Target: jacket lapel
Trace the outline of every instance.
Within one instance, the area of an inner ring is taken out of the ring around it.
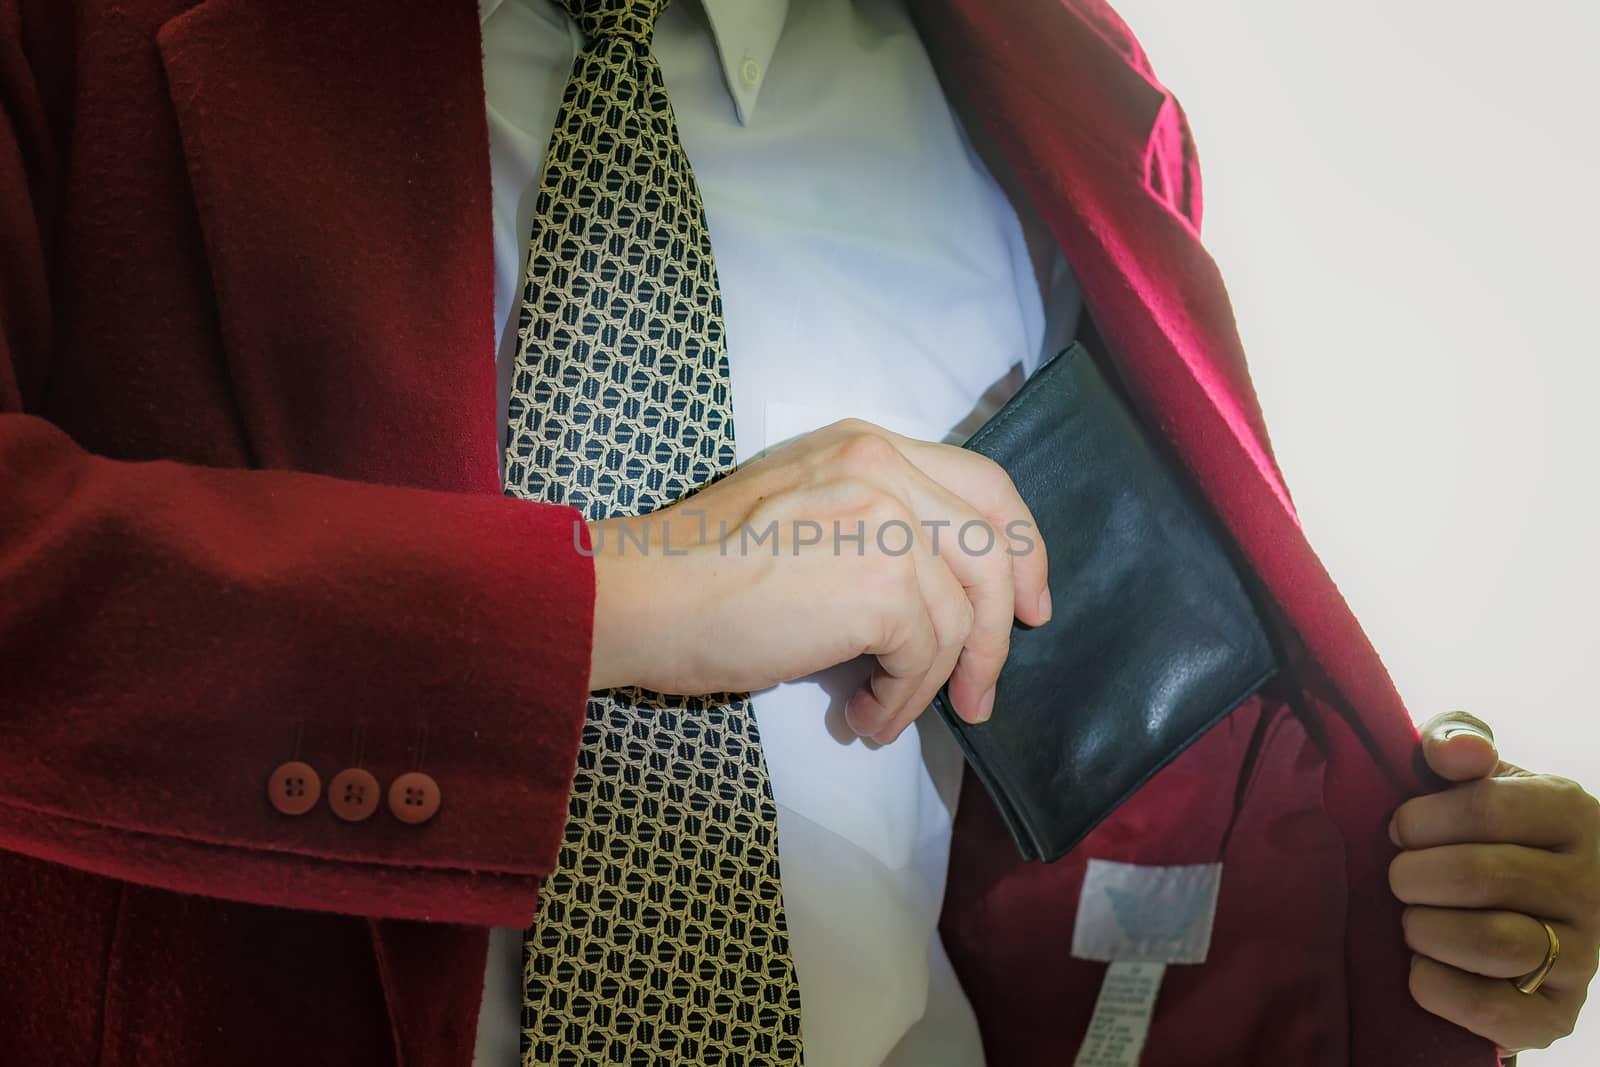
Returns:
[[[251,0],[209,0],[164,24],[158,39],[204,235],[228,365],[247,435],[258,463],[390,483],[487,492],[497,490],[494,417],[492,213],[479,25],[474,0],[402,5],[371,0],[336,0],[307,6]]]
[[[1344,957],[1322,960],[1324,967],[1343,968],[1348,998],[1349,1062],[1492,1063],[1489,1043],[1419,1009],[1406,990],[1409,953],[1400,935],[1399,907],[1387,885],[1389,814],[1402,799],[1437,787],[1418,766],[1415,729],[1381,662],[1306,540],[1271,454],[1221,278],[1198,240],[1199,190],[1182,114],[1151,77],[1131,37],[1101,0],[927,0],[915,7],[926,42],[954,98],[965,100],[1073,266],[1095,323],[1115,351],[1119,372],[1148,424],[1163,434],[1204,493],[1262,586],[1291,658],[1290,676],[1325,771],[1319,802],[1339,834],[1321,847],[1341,853],[1345,890],[1322,917],[1343,926]],[[1013,930],[992,917],[1006,910],[992,884],[1043,880],[1058,901],[1065,868],[1023,873],[1008,859],[986,866],[952,869],[945,924],[951,896],[992,909],[977,922],[985,944],[1037,943],[1037,932],[1019,917]],[[981,805],[963,805],[956,829],[983,837]],[[1317,768],[1308,764],[1288,780],[1297,782]]]

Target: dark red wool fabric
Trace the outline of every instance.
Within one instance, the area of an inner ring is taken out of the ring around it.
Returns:
[[[527,923],[558,844],[584,703],[593,601],[592,568],[571,546],[573,512],[500,498],[495,463],[490,181],[475,1],[0,0],[0,1051],[6,1063],[262,1067],[292,1063],[467,1067],[489,925]],[[944,928],[997,1066],[1070,1062],[1101,973],[1066,953],[1084,859],[1226,863],[1212,962],[1168,972],[1147,1063],[1492,1064],[1489,1045],[1419,1011],[1408,998],[1398,907],[1385,888],[1388,813],[1427,784],[1414,773],[1415,733],[1380,663],[1302,536],[1271,455],[1221,282],[1198,241],[1200,181],[1184,118],[1116,17],[1096,1],[932,0],[914,5],[949,87],[980,118],[1065,250],[1143,412],[1189,466],[1258,575],[1298,661],[1283,685],[1244,706],[1058,866],[1021,867],[983,797],[969,788],[960,814]],[[427,825],[280,816],[266,801],[266,775],[295,754],[329,777],[358,759],[384,782],[419,765],[440,783],[445,805]]]

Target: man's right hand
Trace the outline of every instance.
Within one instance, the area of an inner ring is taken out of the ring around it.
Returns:
[[[955,710],[967,721],[984,721],[993,709],[995,683],[1008,651],[1012,619],[1039,626],[1050,619],[1046,554],[1031,515],[1004,471],[988,459],[952,446],[916,441],[858,420],[845,420],[795,439],[669,508],[647,515],[590,523],[597,583],[591,689],[633,685],[678,694],[745,692],[796,679],[867,653],[878,660],[867,682],[849,701],[845,718],[858,734],[888,743],[925,708],[948,679]]]

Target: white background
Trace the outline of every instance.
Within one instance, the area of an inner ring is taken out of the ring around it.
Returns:
[[[1205,240],[1228,282],[1269,428],[1309,535],[1384,657],[1416,718],[1462,706],[1491,722],[1509,761],[1574,778],[1600,793],[1600,706],[1595,608],[1600,600],[1600,435],[1594,422],[1600,387],[1597,300],[1600,277],[1600,166],[1594,48],[1600,37],[1600,9],[1586,0],[1525,0],[1517,5],[1473,0],[1358,0],[1318,5],[1278,0],[1113,0],[1192,119],[1205,179]],[[1575,1035],[1546,1052],[1523,1055],[1523,1067],[1593,1067],[1600,1055],[1600,993]]]

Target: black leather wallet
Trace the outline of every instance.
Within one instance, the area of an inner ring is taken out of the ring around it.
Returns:
[[[1007,471],[1037,520],[1037,536],[1048,550],[1053,619],[1037,629],[1015,623],[990,722],[972,726],[958,718],[943,690],[934,702],[1002,814],[1024,859],[1052,861],[1064,855],[1142,784],[1265,682],[1276,670],[1277,656],[1218,527],[1176,463],[1161,452],[1082,343],[1076,342],[1033,374],[1013,397],[967,441],[965,447],[995,460]]]

